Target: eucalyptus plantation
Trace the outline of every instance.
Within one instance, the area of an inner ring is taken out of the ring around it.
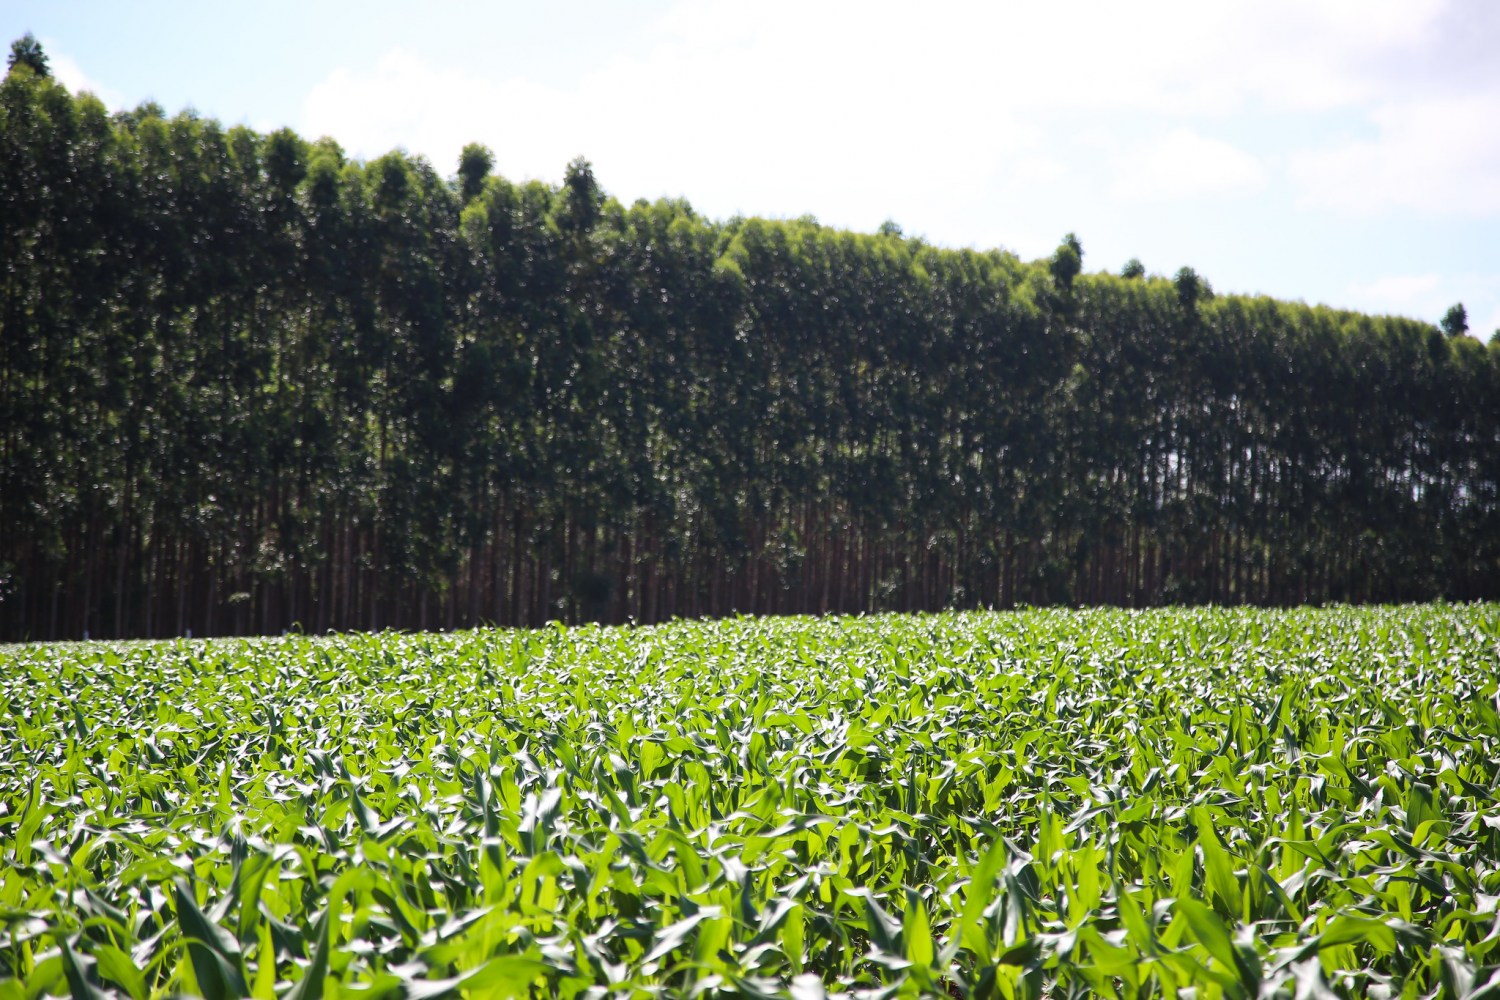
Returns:
[[[1272,604],[1500,597],[1500,356],[1450,323],[1435,325],[1214,292],[1190,267],[1160,278],[1133,261],[1121,276],[1083,271],[1083,246],[1070,235],[1048,260],[932,247],[891,225],[872,235],[836,231],[810,220],[702,219],[683,201],[619,204],[579,159],[556,186],[494,177],[489,150],[468,146],[453,178],[403,152],[352,162],[332,140],[251,131],[149,105],[116,115],[50,79],[40,50],[18,45],[0,95],[0,637],[15,639],[269,633],[361,628],[642,621],[736,613],[859,612],[1048,604]]]

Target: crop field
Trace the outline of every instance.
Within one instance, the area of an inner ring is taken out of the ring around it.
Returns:
[[[0,648],[0,996],[275,998],[777,996],[1193,997],[1500,996],[1500,606],[1476,605],[1327,610],[1057,611],[672,623],[665,626],[33,646]]]

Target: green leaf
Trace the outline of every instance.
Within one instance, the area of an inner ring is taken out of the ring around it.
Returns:
[[[76,956],[66,938],[61,938],[58,943],[61,953],[63,969],[73,1000],[108,1000],[108,995],[94,984],[92,973],[93,962],[85,956]]]
[[[1206,887],[1217,912],[1226,919],[1233,919],[1243,911],[1240,886],[1229,858],[1218,837],[1211,815],[1207,809],[1199,807],[1194,810],[1195,820],[1198,831],[1198,844],[1202,853]]]
[[[331,948],[331,932],[330,921],[334,908],[332,904],[323,911],[313,932],[314,948],[310,963],[302,970],[302,976],[282,1000],[321,1000],[329,968]]]
[[[1391,954],[1396,948],[1396,932],[1382,920],[1342,914],[1333,919],[1317,937],[1318,947],[1333,947],[1351,943],[1369,944],[1383,954]]]
[[[902,928],[902,934],[906,947],[905,957],[916,966],[927,968],[933,966],[936,952],[926,909],[917,893],[908,888],[905,915]]]
[[[1235,976],[1247,991],[1257,992],[1262,978],[1258,964],[1252,965],[1249,959],[1236,947],[1222,921],[1212,909],[1192,899],[1177,899],[1173,907],[1184,916],[1195,937],[1208,951],[1224,970]]]
[[[206,1000],[237,1000],[248,995],[238,941],[228,931],[209,920],[199,908],[192,890],[186,881],[180,878],[174,881],[176,910],[179,925],[186,940],[194,974]]]
[[[149,993],[144,974],[136,965],[129,955],[113,945],[97,944],[93,946],[93,956],[97,964],[97,969],[101,978],[121,986],[133,1000],[146,1000]]]
[[[488,997],[504,1000],[529,997],[532,993],[532,984],[539,977],[546,975],[552,968],[549,964],[537,958],[520,955],[500,955],[489,960],[476,972],[463,978],[461,982],[465,991],[476,997]]]
[[[902,925],[880,906],[872,891],[865,889],[848,892],[864,899],[866,926],[872,945],[885,955],[904,957],[905,951],[902,940]]]

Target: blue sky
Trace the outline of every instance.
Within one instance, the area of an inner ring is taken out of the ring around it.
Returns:
[[[1031,3],[660,0],[452,4],[285,2],[236,4],[11,0],[0,9],[4,38],[35,32],[62,80],[120,109],[153,98],[172,113],[187,106],[226,122],[334,136],[353,156],[372,157],[400,145],[451,174],[464,142],[486,142],[506,177],[557,180],[573,155],[587,155],[604,187],[620,199],[686,197],[703,215],[815,216],[826,224],[869,231],[887,218],[941,246],[1006,247],[1028,258],[1047,255],[1068,230],[1080,236],[1087,270],[1116,270],[1132,256],[1160,274],[1191,264],[1221,292],[1257,293],[1437,321],[1454,301],[1466,303],[1472,333],[1487,340],[1500,324],[1500,4],[1489,0],[1189,0]]]

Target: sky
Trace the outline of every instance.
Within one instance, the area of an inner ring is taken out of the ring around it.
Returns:
[[[1068,231],[1080,237],[1086,270],[1115,270],[1136,257],[1154,274],[1191,266],[1220,292],[1258,294],[1437,322],[1454,302],[1466,304],[1472,334],[1486,340],[1500,328],[1500,6],[1492,0],[1119,0],[855,2],[808,0],[574,0],[474,3],[299,0],[226,5],[155,0],[9,0],[0,7],[0,30],[8,40],[31,30],[43,44],[56,77],[120,110],[147,100],[265,131],[288,126],[310,139],[330,135],[352,156],[369,159],[400,146],[451,176],[464,143],[488,144],[503,176],[559,182],[569,159],[587,156],[603,188],[623,201],[680,196],[709,218],[814,216],[825,225],[870,232],[887,219],[939,246],[1005,247],[1029,260],[1049,254]]]

